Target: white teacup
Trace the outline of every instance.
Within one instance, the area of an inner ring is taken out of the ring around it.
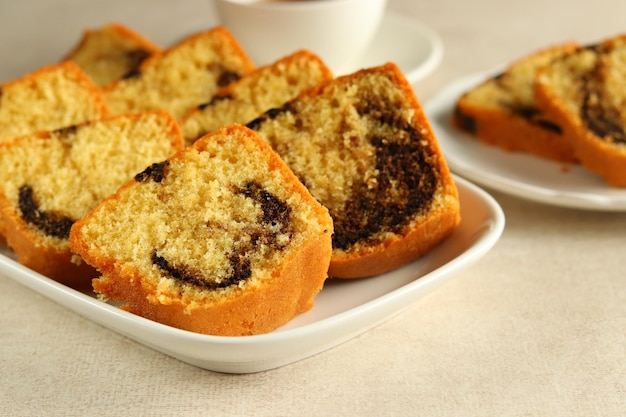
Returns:
[[[275,61],[300,49],[307,49],[316,54],[337,74],[344,72],[364,53],[376,34],[385,12],[387,0],[214,0],[221,24],[231,31],[257,65],[264,65]]]

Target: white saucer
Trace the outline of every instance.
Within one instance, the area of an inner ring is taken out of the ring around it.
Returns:
[[[431,73],[441,62],[443,55],[443,42],[437,33],[413,19],[404,16],[391,13],[387,13],[375,38],[365,54],[355,63],[342,71],[334,71],[339,75],[353,72],[359,69],[382,65],[388,62],[395,62],[403,72],[410,83],[415,83]]]
[[[484,73],[464,77],[448,85],[424,106],[444,154],[452,171],[477,183],[521,198],[558,206],[599,211],[626,211],[626,190],[607,186],[603,179],[578,165],[558,163],[523,153],[506,152],[497,147],[484,144],[472,138],[451,125],[450,118],[457,99],[464,92],[476,85],[490,75]]]
[[[262,371],[291,363],[331,348],[362,333],[395,315],[412,303],[451,279],[460,271],[486,254],[500,238],[505,222],[502,210],[492,197],[476,186],[457,177],[461,208],[461,223],[452,235],[422,258],[401,268],[383,275],[359,280],[329,280],[317,297],[313,308],[275,331],[264,335],[240,337],[224,337],[204,335],[181,330],[145,319],[98,300],[93,295],[79,292],[49,279],[15,262],[13,255],[5,249],[0,249],[0,274],[9,277],[81,315],[149,347],[204,369],[230,373],[246,373]]]

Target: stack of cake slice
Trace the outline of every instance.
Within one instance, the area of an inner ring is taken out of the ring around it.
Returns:
[[[148,40],[120,25],[112,24],[87,32],[63,62],[3,85],[0,108],[0,232],[21,263],[46,276],[76,288],[91,284],[101,298],[122,303],[126,310],[181,329],[217,335],[245,335],[269,332],[310,308],[328,277],[359,278],[386,273],[426,254],[454,231],[461,218],[456,186],[430,126],[409,82],[395,64],[389,63],[336,78],[313,52],[301,50],[258,69],[224,26],[191,35],[163,51]]]

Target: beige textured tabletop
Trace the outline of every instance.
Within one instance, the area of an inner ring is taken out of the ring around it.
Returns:
[[[506,226],[500,240],[488,254],[458,274],[450,282],[418,300],[396,316],[365,333],[327,351],[277,369],[246,375],[219,374],[192,366],[158,352],[92,322],[7,277],[0,276],[0,415],[7,416],[206,416],[370,416],[626,416],[626,213],[573,209],[529,201],[485,188],[500,204],[506,216]],[[418,96],[424,104],[456,77],[499,67],[533,50],[567,40],[589,43],[626,31],[626,4],[623,0],[502,2],[493,0],[389,0],[388,11],[408,15],[439,33],[446,51],[438,68],[414,85]],[[75,43],[82,29],[113,21],[124,22],[163,46],[217,22],[209,0],[55,0],[4,2],[0,8],[0,83],[56,60]],[[396,40],[411,45],[412,38]]]

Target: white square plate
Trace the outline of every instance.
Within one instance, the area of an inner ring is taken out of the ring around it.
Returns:
[[[410,304],[447,281],[462,268],[483,256],[495,245],[504,228],[504,215],[496,201],[484,191],[463,179],[456,178],[460,196],[462,221],[453,234],[427,255],[397,270],[375,277],[357,280],[328,280],[324,288],[317,297],[314,308],[269,334],[240,337],[211,336],[181,330],[142,318],[96,299],[93,294],[86,294],[60,284],[17,263],[11,253],[5,250],[0,254],[0,273],[5,275],[83,316],[149,347],[201,368],[225,373],[249,373],[267,370],[288,364],[326,350],[360,334],[398,313]]]

